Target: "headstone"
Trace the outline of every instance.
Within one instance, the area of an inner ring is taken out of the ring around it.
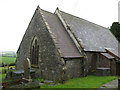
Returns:
[[[96,75],[99,76],[107,76],[111,75],[110,72],[110,68],[104,68],[100,67],[102,68],[96,68]]]
[[[31,81],[30,71],[31,67],[31,63],[28,57],[26,60],[25,59],[23,64],[24,66],[24,79],[30,81]]]
[[[13,69],[14,68],[10,67],[9,74],[10,74],[10,78],[12,78],[12,73]]]

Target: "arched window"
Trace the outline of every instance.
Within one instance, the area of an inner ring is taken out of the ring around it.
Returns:
[[[34,65],[38,65],[39,55],[39,46],[37,37],[34,37],[34,40],[33,38],[31,46],[30,50],[31,48],[30,52],[30,56],[32,67]]]

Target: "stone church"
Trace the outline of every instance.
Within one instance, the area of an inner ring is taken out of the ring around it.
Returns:
[[[26,31],[20,44],[19,48],[17,52],[16,69],[17,70],[23,70],[23,66],[25,58],[29,58],[31,63],[31,69],[35,70],[35,77],[39,77],[44,79],[58,81],[65,80],[70,78],[86,76],[86,75],[91,74],[95,72],[97,68],[108,68],[110,69],[110,73],[111,75],[115,75],[116,71],[116,66],[115,61],[119,59],[120,59],[120,58],[118,54],[118,47],[119,43],[112,33],[111,33],[109,29],[103,27],[83,19],[73,15],[67,13],[62,11],[57,8],[55,12],[56,13],[53,13],[43,10],[38,6],[32,18]]]

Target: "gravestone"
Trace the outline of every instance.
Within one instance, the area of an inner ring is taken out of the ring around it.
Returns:
[[[99,76],[110,76],[111,75],[110,72],[110,68],[104,68],[100,67],[102,68],[96,68],[96,75]]]
[[[31,67],[31,63],[28,57],[26,60],[25,59],[23,63],[24,67],[24,80],[29,81],[27,82],[31,81],[30,71]]]

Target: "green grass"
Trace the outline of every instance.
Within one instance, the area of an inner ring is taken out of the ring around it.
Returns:
[[[50,86],[46,85],[41,86],[41,88],[98,88],[104,84],[113,80],[117,79],[117,77],[113,76],[86,76],[88,77],[83,77],[79,78],[71,79],[67,81],[63,84],[59,84],[54,86]]]
[[[6,75],[7,74],[0,74],[0,83],[5,79]]]
[[[8,71],[8,67],[7,66],[5,67],[0,67],[0,72],[4,73],[6,69],[6,71]],[[15,66],[9,66],[10,69],[12,67],[14,70]]]
[[[15,57],[0,57],[0,64],[4,63],[5,64],[11,64],[15,63],[16,59]]]

